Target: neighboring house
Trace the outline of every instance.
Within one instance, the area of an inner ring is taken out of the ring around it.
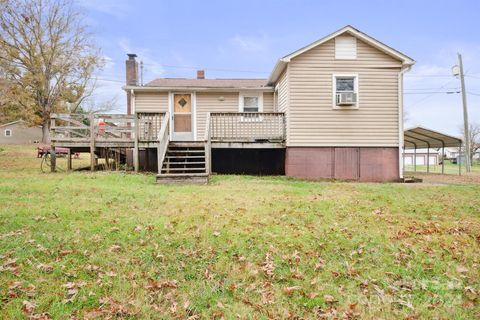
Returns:
[[[446,151],[446,155],[448,159],[456,159],[459,155],[459,149],[457,148],[447,148]],[[473,160],[480,160],[480,150],[479,150],[475,152],[473,156]],[[462,155],[464,154],[464,150],[462,150]]]
[[[416,157],[416,165],[427,165],[427,159],[429,159],[428,165],[439,165],[441,162],[441,151],[433,148],[428,149],[419,149],[415,150],[411,149],[406,149],[404,152],[404,162],[405,166],[410,166],[414,165],[414,160]]]
[[[402,99],[403,93],[403,74],[414,64],[414,60],[351,26],[347,26],[278,60],[268,79],[206,79],[204,71],[199,70],[195,79],[173,78],[156,79],[144,85],[139,84],[138,64],[135,54],[127,54],[126,71],[127,115],[111,115],[104,134],[99,132],[90,137],[89,129],[65,117],[59,116],[52,120],[52,141],[56,146],[74,148],[73,152],[84,150],[101,154],[97,149],[117,147],[132,148],[133,154],[126,152],[135,169],[158,170],[157,182],[207,181],[210,172],[231,173],[283,174],[288,176],[311,179],[332,179],[371,181],[395,181],[402,177],[403,115]],[[76,139],[61,138],[61,132],[66,132]],[[70,126],[62,128],[57,124],[69,122]],[[73,132],[72,125],[78,126],[77,132]]]
[[[18,120],[16,121],[0,125],[0,144],[28,144],[37,143],[41,141],[42,137],[42,130],[41,126],[34,126],[32,127],[28,126],[24,120]]]

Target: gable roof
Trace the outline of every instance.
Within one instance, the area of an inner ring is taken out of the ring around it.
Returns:
[[[405,149],[420,148],[428,148],[457,147],[463,143],[461,138],[449,135],[430,129],[420,126],[408,129],[404,131],[404,145]]]
[[[153,89],[155,88],[160,89],[184,88],[225,89],[258,89],[267,88],[267,79],[199,79],[177,78],[161,78],[150,81],[143,88],[147,87]]]
[[[347,33],[361,40],[392,57],[401,61],[404,66],[412,66],[415,62],[412,58],[390,47],[368,35],[355,28],[350,25],[344,27],[312,43],[289,54],[279,59],[276,64],[268,80],[268,84],[272,84],[276,81],[283,71],[288,62],[292,59],[311,49],[328,41],[342,34]]]

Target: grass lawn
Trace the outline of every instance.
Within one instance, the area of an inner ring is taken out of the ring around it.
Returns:
[[[474,319],[480,316],[480,184],[433,185],[429,184],[380,184],[300,181],[283,177],[215,176],[207,186],[157,186],[153,175],[96,172],[42,173],[32,147],[0,146],[0,220],[0,318],[74,319],[111,318],[140,319],[267,319],[271,318],[316,319],[399,319]]]

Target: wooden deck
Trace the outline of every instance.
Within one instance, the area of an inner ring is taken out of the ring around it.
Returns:
[[[165,113],[138,113],[134,115],[114,114],[52,114],[51,119],[51,138],[53,150],[57,147],[71,148],[75,152],[90,152],[92,160],[91,165],[92,171],[95,166],[94,160],[95,154],[108,149],[115,149],[120,150],[133,149],[133,159],[135,171],[139,169],[139,149],[152,148],[157,149],[158,159],[158,168],[162,168],[171,138],[171,126],[169,112]],[[201,142],[205,143],[206,172],[210,174],[211,162],[210,152],[212,148],[285,148],[286,133],[285,118],[284,113],[209,113],[206,120],[205,139]]]

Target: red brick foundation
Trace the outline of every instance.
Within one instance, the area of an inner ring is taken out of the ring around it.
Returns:
[[[399,178],[399,165],[398,148],[382,147],[287,147],[285,163],[285,173],[287,176],[310,179],[327,179],[350,180],[382,182],[391,181],[397,181]]]

